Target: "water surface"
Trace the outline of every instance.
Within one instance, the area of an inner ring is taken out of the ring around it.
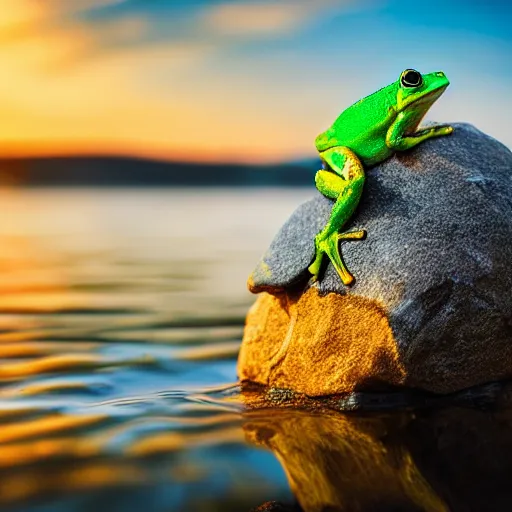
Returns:
[[[0,192],[0,511],[87,511],[248,511],[270,499],[292,504],[297,499],[305,511],[368,510],[507,510],[511,494],[508,476],[512,473],[512,416],[505,410],[494,411],[458,408],[378,414],[343,414],[325,410],[247,410],[250,393],[242,393],[236,383],[236,361],[246,312],[255,298],[246,291],[245,280],[263,251],[294,208],[312,194],[312,190],[46,190],[11,189]]]
[[[175,190],[10,190],[0,193],[0,358],[0,504],[22,510],[141,510],[225,510],[232,504],[239,510],[249,509],[263,500],[290,494],[280,465],[270,453],[247,445],[243,430],[235,367],[245,313],[253,300],[245,285],[246,278],[279,226],[311,191]]]

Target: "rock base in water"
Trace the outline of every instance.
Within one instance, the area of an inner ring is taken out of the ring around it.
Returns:
[[[307,268],[314,256],[314,236],[327,222],[334,202],[320,195],[299,207],[281,229],[248,281],[251,291],[261,294],[249,313],[238,365],[239,379],[316,396],[402,386],[438,393],[450,393],[484,383],[512,377],[512,153],[498,142],[468,125],[456,124],[453,136],[428,141],[369,170],[361,203],[353,218],[344,229],[348,231],[366,229],[367,240],[342,244],[341,248],[346,264],[358,280],[352,288],[345,288],[329,262],[320,281],[309,289]]]
[[[244,340],[240,353],[238,367],[240,379],[278,388],[287,388],[311,396],[321,396],[375,388],[381,384],[398,386],[404,383],[405,372],[400,363],[396,343],[384,310],[371,300],[354,296],[330,294],[322,298],[314,287],[299,298],[294,300],[285,295],[277,297],[267,293],[261,294],[247,316]]]

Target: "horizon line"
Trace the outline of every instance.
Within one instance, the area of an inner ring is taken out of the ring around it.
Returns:
[[[93,143],[89,142],[52,141],[51,145],[42,141],[31,141],[27,142],[17,141],[3,141],[0,146],[0,160],[15,160],[45,158],[121,158],[173,163],[223,165],[249,165],[262,166],[298,163],[304,160],[310,160],[315,158],[315,152],[286,156],[269,154],[265,154],[255,149],[250,153],[245,150],[230,152],[216,152],[186,148],[178,150],[142,147],[132,142],[128,142],[116,144],[107,144],[103,142]]]

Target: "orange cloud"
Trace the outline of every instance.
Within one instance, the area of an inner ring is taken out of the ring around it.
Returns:
[[[196,21],[194,38],[132,45],[152,31],[149,19],[135,15],[92,25],[64,16],[93,3],[67,0],[0,0],[0,70],[0,155],[84,153],[119,153],[195,160],[268,161],[300,158],[314,152],[313,140],[342,109],[359,98],[367,77],[374,74],[374,67],[351,63],[332,66],[334,60],[299,54],[292,49],[252,57],[250,62],[223,59],[223,49],[245,37],[265,37],[293,32],[321,11],[352,4],[331,0],[289,0],[252,2],[245,4],[225,3],[209,8]],[[461,91],[442,104],[437,120],[467,119],[499,136],[508,133],[499,115],[510,102],[508,92],[494,84],[493,99],[478,111],[479,95],[475,91],[476,76],[466,81],[466,94],[473,94],[470,103]],[[96,7],[115,0],[94,0]],[[472,105],[473,119],[469,118],[468,104]]]
[[[320,0],[314,6],[305,0],[221,5],[208,10],[195,29],[207,34],[192,41],[166,41],[136,46],[122,44],[138,40],[151,29],[146,18],[133,16],[107,22],[96,22],[93,27],[73,20],[66,15],[93,5],[90,1],[69,2],[64,0],[0,0],[0,6],[7,14],[0,37],[15,28],[24,27],[15,37],[5,39],[0,47],[0,67],[7,80],[0,81],[0,155],[83,153],[125,153],[170,158],[219,160],[268,161],[300,157],[312,151],[315,131],[312,127],[324,125],[313,121],[318,112],[297,116],[297,105],[318,92],[306,92],[299,87],[287,92],[285,101],[270,90],[263,90],[242,75],[228,80],[211,68],[211,60],[219,56],[223,43],[212,34],[238,30],[241,34],[291,30],[304,22],[310,14],[340,1]],[[94,0],[95,7],[110,4],[115,0]],[[103,50],[102,42],[120,42]],[[82,59],[92,51],[94,58]],[[293,118],[293,130],[288,126]],[[281,109],[274,108],[277,100]]]
[[[341,2],[337,0],[282,0],[278,2],[265,1],[242,3],[222,3],[213,7],[206,12],[204,22],[206,27],[224,35],[240,35],[245,37],[253,35],[263,35],[287,33],[298,28],[309,19],[327,8],[334,6],[338,7],[353,3],[347,0]]]
[[[40,32],[45,28],[49,28],[53,27],[71,14],[75,14],[81,11],[122,3],[125,0],[43,0],[0,0],[0,38],[3,40],[11,38],[24,37],[28,36],[36,32]]]
[[[230,87],[204,76],[204,83],[190,85],[181,76],[202,66],[216,48],[211,42],[165,42],[137,47],[119,47],[108,52],[99,52],[94,58],[82,61],[81,57],[102,40],[110,41],[133,37],[147,29],[145,19],[133,17],[114,22],[96,24],[92,30],[85,25],[47,24],[46,20],[52,19],[49,11],[28,9],[33,3],[28,0],[17,2],[1,0],[5,9],[9,4],[12,26],[21,21],[32,28],[25,36],[4,41],[0,48],[0,68],[5,79],[0,82],[0,155],[74,153],[126,153],[173,158],[221,160],[265,160],[279,158],[283,148],[274,144],[280,126],[268,130],[264,114],[253,115],[261,105],[248,101],[246,86]],[[46,8],[54,8],[60,2],[50,1]],[[64,62],[75,62],[75,66],[59,66]]]

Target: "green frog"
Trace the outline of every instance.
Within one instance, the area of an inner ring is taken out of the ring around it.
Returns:
[[[364,168],[384,161],[398,151],[407,150],[428,139],[451,134],[454,128],[445,124],[418,128],[423,117],[436,100],[440,97],[450,83],[442,71],[422,75],[414,69],[405,69],[397,81],[360,100],[341,113],[331,127],[317,137],[315,143],[324,167],[315,174],[316,188],[325,196],[335,201],[330,218],[323,230],[315,238],[315,257],[308,269],[314,282],[319,278],[324,255],[328,256],[345,286],[354,284],[354,278],[345,266],[339,250],[340,240],[360,240],[365,238],[366,231],[340,232],[352,216],[360,200],[365,180]]]

